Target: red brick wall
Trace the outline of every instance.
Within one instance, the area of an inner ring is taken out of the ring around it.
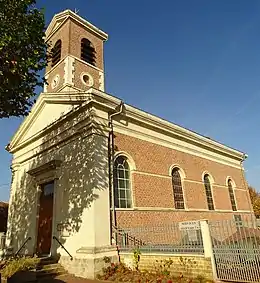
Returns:
[[[237,202],[238,213],[241,214],[243,209],[250,216],[251,205],[249,200],[249,196],[242,169],[239,169],[219,163],[178,151],[122,134],[115,133],[115,142],[116,150],[127,152],[135,162],[136,170],[132,172],[132,177],[131,181],[133,195],[134,211],[117,211],[117,219],[119,225],[128,226],[134,221],[135,225],[144,225],[176,221],[182,221],[196,219],[232,219],[233,212],[232,211],[226,180],[229,175],[237,185],[234,191]],[[184,170],[186,177],[183,183],[183,188],[186,207],[186,211],[174,210],[174,203],[171,177],[169,175],[169,170],[172,164],[177,164]],[[208,171],[212,176],[214,180],[212,187],[212,192],[216,211],[208,211],[204,185],[202,181],[202,175],[204,171]]]
[[[77,23],[73,20],[67,20],[62,27],[49,38],[48,42],[50,45],[50,50],[55,45],[56,41],[60,39],[62,41],[61,56],[61,60],[65,58],[66,56],[71,55],[77,58],[81,59],[81,41],[84,37],[91,41],[96,52],[96,62],[95,66],[103,71],[104,64],[103,59],[103,41],[91,32],[87,31],[84,27]],[[74,83],[75,87],[85,90],[88,88],[81,82],[80,76],[82,72],[88,72],[93,77],[94,81],[94,88],[100,88],[99,79],[99,71],[95,68],[89,65],[84,62],[77,60],[74,66],[75,70],[74,75]],[[46,68],[46,72],[52,71],[49,73],[48,82],[51,84],[53,78],[56,74],[60,74],[61,78],[60,83],[62,85],[64,81],[63,79],[64,75],[64,62],[58,64],[52,69],[50,61]],[[49,86],[47,87],[47,91],[55,91],[59,89],[60,86],[52,90],[50,85]]]

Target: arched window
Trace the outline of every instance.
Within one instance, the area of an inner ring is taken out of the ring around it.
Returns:
[[[232,210],[235,211],[237,210],[236,203],[235,199],[234,192],[231,179],[229,179],[228,182],[228,188],[230,200],[231,202]]]
[[[126,158],[123,156],[118,156],[115,161],[114,165],[115,175],[114,185],[115,199],[115,207],[120,208],[131,208],[132,206],[132,198],[130,182],[130,168]]]
[[[207,173],[204,177],[204,183],[206,195],[208,207],[209,210],[214,210],[214,205],[213,200],[211,187],[210,178],[208,174]]]
[[[56,65],[61,59],[61,50],[62,44],[61,40],[58,40],[55,44],[53,48],[52,49],[52,67]]]
[[[172,171],[172,184],[173,188],[174,200],[175,208],[178,209],[184,209],[184,199],[182,185],[181,177],[178,168],[174,168]]]
[[[84,38],[81,41],[81,59],[90,64],[95,66],[96,57],[95,53],[96,55],[95,49],[92,44],[88,39]]]

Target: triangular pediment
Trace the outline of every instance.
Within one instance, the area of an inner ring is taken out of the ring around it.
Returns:
[[[64,94],[58,94],[42,93],[35,104],[32,108],[31,112],[24,120],[15,134],[11,141],[9,145],[10,150],[17,147],[35,136],[40,132],[66,114],[74,109],[81,104],[86,100],[86,94]]]
[[[97,35],[103,40],[105,41],[108,39],[108,35],[103,31],[99,29],[95,26],[89,22],[87,21],[76,13],[70,10],[65,10],[55,15],[51,21],[45,33],[46,35],[45,39],[48,40],[49,37],[63,25],[66,21],[66,20],[70,18],[74,20],[85,27],[86,28],[90,30]]]

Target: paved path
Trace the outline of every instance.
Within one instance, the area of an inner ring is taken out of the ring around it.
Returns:
[[[59,276],[54,278],[44,279],[43,279],[37,282],[40,283],[101,283],[105,281],[94,280],[86,279],[77,277],[70,275],[62,275],[64,276]]]

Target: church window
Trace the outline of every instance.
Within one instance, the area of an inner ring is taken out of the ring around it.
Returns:
[[[184,209],[184,199],[182,186],[182,182],[179,170],[178,168],[174,168],[172,171],[172,184],[173,188],[174,200],[175,208],[178,209]]]
[[[234,211],[236,211],[237,210],[235,198],[234,193],[233,187],[231,179],[229,179],[228,182],[228,188],[230,200],[233,212]]]
[[[206,195],[208,207],[209,210],[214,210],[214,206],[212,192],[210,178],[208,174],[207,173],[204,177],[204,184]]]
[[[95,66],[96,60],[96,55],[95,49],[92,44],[88,39],[84,38],[81,41],[81,59],[90,64]]]
[[[56,65],[61,59],[61,50],[62,44],[61,40],[58,40],[55,44],[53,48],[52,49],[52,67]]]
[[[118,156],[115,161],[114,166],[114,170],[115,170],[114,174],[115,178],[114,182],[115,202],[115,207],[118,208],[131,208],[132,206],[132,195],[131,191],[130,174],[130,169],[129,164],[126,157],[122,156]]]

